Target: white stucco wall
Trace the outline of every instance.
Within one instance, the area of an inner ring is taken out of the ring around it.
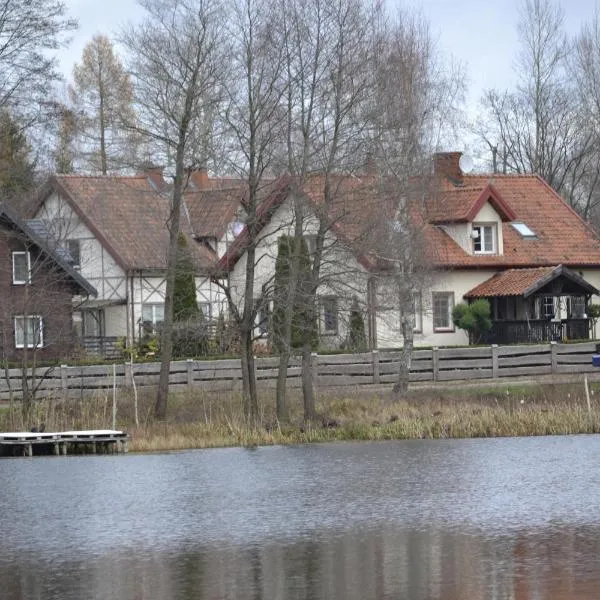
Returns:
[[[446,332],[433,332],[432,295],[436,292],[454,292],[454,305],[465,301],[463,297],[469,290],[490,278],[496,272],[492,270],[462,270],[441,272],[436,275],[428,285],[427,289],[423,289],[421,296],[422,300],[422,331],[414,334],[415,345],[424,346],[436,346],[461,345],[468,344],[468,336],[461,330],[457,329]],[[377,347],[382,348],[400,347],[402,343],[402,337],[399,325],[399,316],[396,307],[378,311],[377,318]]]
[[[338,306],[338,333],[332,334],[323,332],[323,322],[322,305],[319,304],[320,315],[319,324],[322,346],[333,349],[340,348],[348,338],[348,322],[351,306],[355,296],[364,315],[365,333],[367,324],[366,305],[368,274],[352,253],[332,234],[326,234],[321,273],[321,282],[317,294],[320,298],[330,296],[337,298]],[[294,235],[294,220],[291,200],[288,200],[277,209],[270,221],[263,229],[256,249],[255,272],[253,296],[256,301],[262,296],[263,288],[269,294],[273,285],[278,248],[278,240],[281,235]],[[230,274],[229,281],[234,301],[240,308],[243,304],[247,256],[245,253],[236,264]],[[303,235],[316,235],[318,228],[318,224],[315,218],[306,218],[303,228]]]
[[[67,240],[80,240],[80,272],[96,289],[98,293],[96,300],[125,301],[127,297],[127,291],[125,283],[126,275],[115,259],[99,241],[73,210],[70,205],[56,194],[52,194],[44,203],[37,213],[35,218],[42,219],[48,222],[54,236],[61,243],[66,244]]]

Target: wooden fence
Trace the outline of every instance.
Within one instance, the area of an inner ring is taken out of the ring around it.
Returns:
[[[597,345],[593,342],[574,344],[558,344],[553,342],[548,344],[521,346],[498,346],[417,350],[413,353],[410,382],[435,382],[497,378],[530,375],[581,373],[594,371],[591,358]],[[111,394],[115,388],[120,390],[131,388],[134,380],[138,389],[148,389],[158,385],[160,363],[121,364],[93,366],[60,366],[37,369],[32,385],[37,387],[38,396],[52,395],[73,398],[82,397],[92,394]],[[359,386],[391,384],[396,380],[400,355],[398,351],[374,351],[360,354],[324,355],[313,354],[314,368],[314,384],[316,388],[333,388],[339,386]],[[200,389],[208,391],[240,390],[242,375],[240,359],[223,360],[189,360],[172,362],[170,370],[170,389],[177,391],[188,389]],[[278,357],[256,358],[257,385],[263,389],[276,387]],[[0,380],[0,400],[7,400],[11,390],[15,397],[21,396],[22,374],[20,369],[10,369]],[[287,382],[289,387],[301,387],[301,370],[299,358],[292,358],[289,365]]]

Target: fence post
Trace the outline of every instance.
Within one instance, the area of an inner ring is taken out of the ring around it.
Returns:
[[[313,352],[312,354],[311,352],[312,382],[315,397],[317,395],[319,386],[319,377],[318,368],[319,358],[317,353]]]
[[[498,348],[497,344],[491,344],[492,360],[492,378],[497,379],[499,376],[499,371]]]
[[[551,371],[553,374],[558,372],[558,345],[556,341],[550,341],[551,359]]]
[[[124,362],[124,370],[125,376],[124,381],[124,385],[127,390],[133,387],[133,364],[130,362]]]
[[[186,361],[187,375],[187,387],[192,390],[193,384],[193,371],[194,363],[193,359],[187,359]]]
[[[63,401],[68,399],[68,385],[67,370],[68,366],[64,364],[61,364],[61,384],[63,397]]]
[[[439,373],[439,348],[435,347],[432,350],[432,360],[433,376],[433,380],[435,383],[438,379]]]
[[[373,384],[380,384],[380,373],[379,356],[379,351],[375,349],[371,351],[372,358],[373,380]]]

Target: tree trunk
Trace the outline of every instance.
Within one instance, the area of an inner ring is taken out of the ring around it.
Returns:
[[[255,310],[253,297],[254,293],[255,261],[255,233],[251,231],[251,242],[247,250],[246,275],[244,290],[244,308],[240,325],[243,395],[244,411],[250,426],[255,426],[258,421],[258,403],[256,389],[256,378],[254,365],[253,344],[253,337]]]
[[[255,361],[253,352],[252,335],[252,330],[249,334],[244,332],[242,327],[241,338],[242,336],[241,351],[241,360],[243,387],[243,396],[244,412],[247,422],[251,427],[255,427],[259,421],[259,416],[256,386],[255,367]]]
[[[316,417],[313,365],[312,360],[312,350],[310,341],[305,341],[302,350],[302,382],[303,394],[304,422],[314,421]]]
[[[167,264],[166,286],[164,308],[164,317],[160,340],[161,365],[159,379],[157,398],[154,411],[155,417],[160,420],[165,420],[167,415],[167,408],[169,381],[170,366],[172,355],[173,307],[174,288],[177,265],[178,242],[180,226],[180,215],[183,191],[184,163],[184,156],[185,144],[181,139],[177,149],[175,180],[168,226],[169,232],[169,242]]]
[[[276,409],[277,419],[281,422],[285,422],[289,420],[289,416],[286,395],[287,371],[291,354],[288,343],[285,350],[281,352],[279,359],[277,383],[276,384]]]
[[[100,132],[100,148],[101,170],[102,174],[106,175],[108,170],[107,167],[106,142],[105,138],[106,130],[104,103],[104,90],[102,81],[100,76],[99,86],[100,90],[99,122]]]
[[[287,371],[291,354],[292,333],[294,312],[299,289],[300,260],[302,241],[302,220],[298,198],[295,198],[295,226],[293,252],[290,258],[289,281],[286,297],[286,305],[289,309],[285,311],[281,345],[283,349],[280,355],[276,392],[276,403],[277,417],[279,421],[287,421],[289,417],[286,395],[286,389]]]
[[[407,393],[409,384],[411,362],[414,345],[414,333],[415,319],[413,311],[408,311],[402,315],[402,324],[403,346],[400,358],[400,362],[397,381],[393,388],[393,394],[397,397],[402,397]]]

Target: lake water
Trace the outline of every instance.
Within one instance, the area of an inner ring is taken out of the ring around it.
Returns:
[[[285,600],[453,599],[536,600],[596,599],[600,597],[600,436],[332,444],[291,447],[210,450],[151,455],[47,457],[0,460],[0,599],[110,600],[221,599]]]

